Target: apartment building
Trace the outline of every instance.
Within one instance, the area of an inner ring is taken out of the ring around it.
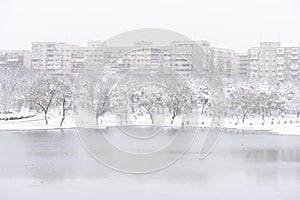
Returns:
[[[65,48],[66,44],[67,43],[51,42],[34,42],[32,43],[31,54],[31,69],[34,70],[39,70],[44,71],[51,74],[63,74],[64,70],[64,53],[67,55],[68,52],[63,52],[68,50]]]
[[[206,41],[195,41],[197,42],[189,41],[176,41],[171,43],[171,51],[174,52],[177,58],[173,59],[175,69],[180,73],[184,74],[185,76],[189,76],[188,73],[192,77],[196,76],[196,74],[200,74],[202,76],[214,76],[214,73],[220,73],[224,77],[229,78],[233,78],[233,73],[234,61],[235,57],[234,50],[228,49],[223,48],[211,47],[210,43]]]
[[[33,42],[30,50],[14,50],[0,51],[0,67],[23,67],[34,70],[40,70],[52,74],[60,75],[64,74],[79,73],[81,69],[86,68],[99,69],[99,72],[105,72],[113,74],[119,74],[130,70],[134,71],[138,74],[147,73],[156,73],[160,67],[169,67],[179,74],[185,77],[195,77],[198,73],[202,76],[208,76],[213,75],[214,69],[221,73],[223,77],[235,80],[256,79],[262,79],[279,81],[300,80],[300,46],[288,47],[282,47],[279,42],[261,42],[258,47],[250,47],[247,53],[236,53],[230,49],[211,47],[209,42],[203,41],[172,41],[169,45],[161,47],[153,46],[152,42],[142,41],[137,41],[131,46],[108,46],[106,42],[95,40],[97,41],[89,41],[86,46],[71,45],[63,42]]]
[[[291,80],[299,80],[300,78],[300,64],[299,53],[300,55],[299,47],[285,47],[283,48],[277,48],[276,57],[277,66],[278,72],[280,69],[280,77],[279,75],[280,80],[288,81]]]
[[[235,58],[233,70],[233,79],[236,80],[245,80],[249,79],[249,57],[248,53],[236,53],[235,56]]]
[[[141,47],[133,50],[129,52],[129,58],[130,70],[132,70],[135,74],[140,75],[144,74],[144,73],[148,74],[152,74],[158,72],[159,68],[164,67],[164,53],[163,49],[154,47]]]
[[[209,42],[205,41],[173,41],[170,48],[171,54],[171,66],[180,74],[186,77],[205,76],[212,73],[213,57],[212,49]]]
[[[32,43],[30,59],[30,67],[34,70],[41,70],[51,74],[55,74],[59,75],[63,74],[78,73],[83,68],[87,69],[91,68],[92,70],[99,69],[99,73],[104,72],[115,74],[122,73],[130,70],[134,71],[138,74],[147,73],[153,73],[163,66],[172,68],[176,73],[185,77],[193,77],[197,74],[205,75],[213,73],[212,66],[216,64],[228,77],[232,77],[232,50],[210,47],[210,43],[205,41],[173,41],[168,46],[158,47],[154,47],[151,42],[143,41],[137,41],[131,46],[108,46],[106,42],[97,40],[95,41],[89,41],[86,46],[71,45],[63,42],[36,42]]]
[[[205,41],[199,41],[195,42],[191,41],[173,41],[167,46],[155,47],[151,42],[143,41],[137,41],[131,46],[114,47],[108,46],[104,43],[99,41],[92,41],[88,43],[89,47],[94,47],[91,53],[91,58],[100,58],[100,60],[95,59],[99,66],[104,66],[108,72],[115,74],[125,72],[130,70],[140,75],[144,73],[156,73],[160,67],[169,67],[176,72],[176,74],[186,77],[193,77],[200,74],[200,75],[205,76],[212,73],[214,66],[218,66],[222,71],[226,71],[226,77],[232,77],[233,58],[234,60],[233,50],[210,47],[210,43]],[[92,65],[93,62],[87,62],[88,65]]]
[[[23,68],[21,67],[29,68],[30,64],[30,58],[29,60],[30,55],[30,51],[26,50],[1,50],[0,53],[0,68],[4,67],[13,68]]]
[[[66,43],[58,42],[34,42],[32,44],[30,62],[31,69],[34,70],[43,71],[52,74],[61,75],[65,74],[78,73],[80,69],[82,69],[86,63],[86,59],[89,55],[89,48],[76,45],[71,45]]]
[[[104,73],[117,74],[121,74],[130,71],[136,75],[141,75],[155,72],[162,61],[163,63],[163,53],[162,49],[156,47],[152,47],[152,43],[145,41],[137,41],[130,46],[108,46],[107,43],[99,41],[88,41],[88,47],[91,47],[89,57],[86,63],[89,67],[93,66],[97,68],[102,68],[104,71]]]
[[[234,50],[222,48],[213,47],[212,49],[213,53],[213,59],[214,67],[216,67],[221,74],[223,78],[233,78],[234,74],[234,68],[235,62],[234,64],[235,59],[235,55]]]
[[[262,79],[280,81],[299,80],[300,76],[300,66],[299,68],[300,63],[299,54],[300,54],[299,47],[281,47],[281,44],[278,42],[261,42],[259,47],[254,47],[250,48],[248,52],[249,60],[249,74],[250,78],[255,79]]]
[[[106,42],[96,40],[94,41],[89,41],[87,44],[87,46],[85,51],[86,61],[86,65],[100,68],[103,68],[104,64],[104,49],[106,46]]]

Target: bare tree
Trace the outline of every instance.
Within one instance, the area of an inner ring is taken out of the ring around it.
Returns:
[[[49,76],[44,76],[46,77],[41,77],[37,79],[39,80],[34,81],[32,85],[28,90],[25,95],[26,102],[28,102],[30,106],[31,106],[37,110],[42,110],[44,113],[44,117],[46,125],[48,124],[48,119],[47,115],[53,100],[56,92],[56,88],[55,84],[56,80],[53,77]]]
[[[55,84],[56,90],[56,101],[58,106],[62,106],[62,116],[60,124],[60,126],[62,126],[66,117],[66,112],[69,110],[71,110],[72,104],[72,82],[70,77],[61,77],[63,78],[59,78]]]

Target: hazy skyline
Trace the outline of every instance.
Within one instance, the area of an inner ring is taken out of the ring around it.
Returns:
[[[299,46],[300,39],[299,14],[300,2],[296,0],[288,0],[284,1],[276,0],[255,0],[247,1],[229,0],[225,1],[209,0],[204,1],[198,0],[187,0],[183,1],[173,0],[153,0],[149,1],[135,0],[118,1],[114,0],[106,1],[87,0],[83,1],[62,1],[58,0],[44,1],[29,0],[25,1],[17,0],[1,0],[0,5],[0,23],[1,27],[0,38],[0,49],[30,49],[32,41],[64,41],[72,44],[85,45],[88,40],[106,40],[115,35],[127,31],[140,28],[162,28],[172,30],[184,34],[194,40],[207,40],[214,46],[234,49],[238,52],[245,52],[250,46],[258,46],[260,41],[280,41],[285,46]]]

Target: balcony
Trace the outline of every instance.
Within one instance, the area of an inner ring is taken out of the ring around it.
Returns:
[[[292,56],[291,59],[294,60],[298,60],[300,58],[297,56]]]

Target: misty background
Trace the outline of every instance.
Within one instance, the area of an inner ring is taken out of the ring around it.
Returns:
[[[300,33],[299,23],[300,15],[300,2],[296,0],[288,0],[284,1],[276,0],[253,0],[249,1],[229,0],[224,1],[212,0],[179,0],[153,0],[149,1],[133,0],[120,1],[114,0],[107,1],[91,0],[80,1],[70,0],[63,1],[59,0],[44,1],[34,0],[0,0],[0,23],[1,27],[0,38],[0,49],[29,49],[32,41],[61,41],[83,45],[90,40],[106,40],[117,34],[134,29],[151,27],[169,29],[186,35],[195,40],[206,40],[211,42],[212,46],[219,46],[234,49],[238,52],[243,52],[252,46],[257,46],[260,41],[281,41],[283,46],[298,46]]]

